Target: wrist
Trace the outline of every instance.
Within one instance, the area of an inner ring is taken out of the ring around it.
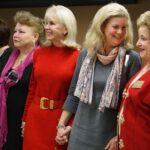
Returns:
[[[57,128],[56,126],[57,130],[60,129],[64,129],[65,127],[65,125],[63,124],[58,124]]]

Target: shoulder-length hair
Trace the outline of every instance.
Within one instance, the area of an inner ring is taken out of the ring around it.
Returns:
[[[48,8],[47,8],[44,19],[48,18],[47,19],[51,17],[51,15],[55,14],[58,18],[60,23],[61,23],[66,27],[67,31],[66,35],[65,33],[65,38],[61,41],[64,46],[73,48],[78,47],[79,47],[79,46],[76,41],[77,31],[77,24],[76,19],[72,11],[66,7],[65,7],[61,5],[54,5],[52,6]],[[51,46],[52,42],[50,40],[46,40],[45,44],[43,45],[47,46]]]

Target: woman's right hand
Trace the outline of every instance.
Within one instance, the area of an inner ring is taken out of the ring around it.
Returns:
[[[57,130],[57,134],[55,139],[56,141],[59,145],[63,145],[68,142],[68,137],[71,130],[71,126],[65,126],[67,127],[63,126],[65,127],[58,127]]]
[[[118,137],[116,136],[111,139],[110,140],[107,144],[105,148],[105,150],[118,150]]]
[[[25,123],[26,122],[22,121],[21,130],[22,128],[21,132],[21,136],[24,137],[24,133]]]

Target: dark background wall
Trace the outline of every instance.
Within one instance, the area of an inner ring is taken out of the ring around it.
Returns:
[[[134,4],[138,2],[138,0],[12,0],[14,1],[10,0],[1,0],[0,3],[0,7],[23,7],[21,6],[26,7],[42,7],[40,6],[46,7],[47,5],[54,4],[59,4],[69,6],[90,5],[97,5],[102,4],[100,5],[105,4],[111,2],[117,2],[123,4]]]
[[[77,39],[80,44],[81,44],[84,38],[84,36],[90,23],[91,23],[92,19],[96,12],[103,4],[104,3],[98,4],[97,5],[98,0],[89,0],[90,3],[84,3],[88,1],[86,0],[60,0],[61,4],[62,2],[62,1],[67,3],[62,3],[65,5],[69,7],[74,13],[76,17],[78,24],[78,34]],[[36,15],[43,18],[46,8],[52,4],[53,3],[57,3],[54,1],[55,2],[50,1],[50,4],[47,3],[43,6],[38,4],[38,2],[45,1],[43,0],[23,0],[21,1],[27,3],[28,1],[28,4],[32,1],[32,5],[34,1],[35,5],[35,6],[26,6],[24,4],[20,4],[20,2],[21,0],[3,0],[5,1],[2,6],[2,2],[4,1],[0,0],[0,18],[1,18],[7,21],[11,28],[13,33],[14,24],[13,19],[14,14],[15,16],[16,11],[22,10],[26,10],[31,12]],[[147,10],[150,10],[150,1],[148,0],[137,0],[137,1],[137,3],[128,4],[124,3],[129,0],[120,0],[120,1],[129,11],[130,12],[133,23],[133,24],[135,31],[135,40],[136,42],[137,35],[136,26],[135,22],[139,15]],[[9,5],[10,1],[15,3],[16,5],[17,6]],[[78,4],[69,4],[66,2],[78,2]],[[110,1],[108,0],[100,0],[103,1]],[[136,0],[132,0],[132,1],[136,1]],[[6,4],[7,1],[7,6]],[[18,6],[17,4],[18,1]]]

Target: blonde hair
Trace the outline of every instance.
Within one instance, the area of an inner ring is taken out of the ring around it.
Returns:
[[[43,39],[44,27],[43,29],[42,21],[41,19],[35,16],[31,13],[27,11],[21,10],[23,11],[18,11],[14,17],[14,20],[15,24],[19,23],[23,25],[26,25],[33,28],[33,31],[38,34],[39,34],[39,37],[37,42],[38,42],[40,45]]]
[[[142,14],[140,16],[137,20],[137,26],[139,29],[139,27],[144,25],[144,26],[148,27],[150,33],[150,11],[147,11]]]
[[[63,45],[67,46],[68,47],[79,47],[79,46],[76,41],[77,29],[77,24],[76,19],[72,11],[66,7],[65,7],[61,5],[54,5],[48,8],[47,9],[45,15],[45,19],[51,17],[51,15],[55,14],[58,18],[60,23],[61,23],[65,26],[67,30],[67,34],[65,36],[64,40],[61,41]],[[50,46],[52,44],[51,41],[47,41],[48,43],[47,47],[48,46]]]
[[[133,32],[131,20],[128,12],[126,8],[123,6],[117,3],[111,3],[104,6],[98,10],[94,17],[91,25],[85,37],[84,46],[84,47],[88,49],[89,55],[90,55],[94,57],[98,50],[103,48],[105,43],[105,36],[103,32],[103,27],[106,27],[103,25],[106,25],[110,18],[111,19],[113,17],[123,17],[127,18],[127,24],[126,33],[124,41],[124,46],[127,48],[133,48]]]

